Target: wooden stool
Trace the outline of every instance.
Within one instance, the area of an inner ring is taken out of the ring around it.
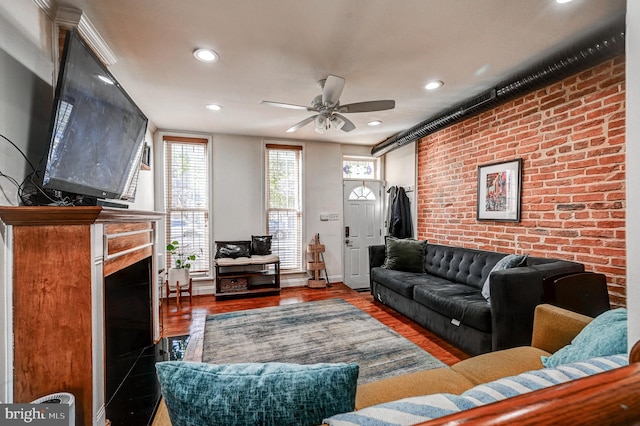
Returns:
[[[178,309],[181,309],[181,304],[180,299],[182,294],[185,293],[189,295],[189,303],[192,304],[192,279],[190,276],[188,284],[180,287],[177,281],[173,286],[170,285],[168,280],[165,281],[166,291],[167,306],[169,306],[169,298],[171,294],[176,294],[176,300]]]

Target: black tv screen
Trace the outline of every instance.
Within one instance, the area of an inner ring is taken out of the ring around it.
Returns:
[[[43,175],[43,188],[55,190],[70,194],[99,198],[133,200],[142,155],[147,119],[121,86],[82,39],[75,30],[67,33],[56,89],[50,133],[49,148]]]

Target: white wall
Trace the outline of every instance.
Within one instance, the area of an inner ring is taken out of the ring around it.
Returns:
[[[342,151],[340,144],[314,143],[305,143],[305,185],[304,189],[305,205],[305,242],[309,245],[317,232],[319,234],[321,243],[325,245],[324,257],[330,282],[342,281],[343,273],[342,263],[343,255],[343,246],[342,229],[343,219],[342,196]],[[320,213],[338,213],[340,219],[336,221],[320,221]]]
[[[213,232],[214,239],[223,241],[227,240],[248,240],[253,235],[263,235],[266,227],[263,213],[264,207],[264,191],[263,187],[264,165],[263,157],[264,143],[260,137],[220,135],[215,134],[213,138]]]
[[[634,1],[627,1],[626,65],[626,94],[627,98],[626,119],[626,144],[627,156],[626,160],[627,204],[626,208],[627,214],[627,259],[640,259],[640,217],[637,213],[640,209],[640,158],[640,122],[638,118],[640,114],[640,82],[637,78],[640,73],[640,2]],[[627,305],[629,317],[628,322],[628,337],[629,347],[640,339],[640,263],[627,260]]]
[[[417,236],[417,211],[415,199],[416,193],[416,178],[417,164],[416,143],[411,143],[389,152],[385,156],[385,179],[388,189],[392,186],[401,186],[406,189],[413,189],[413,191],[406,192],[411,204],[411,210],[414,238]]]
[[[154,154],[153,133],[155,130],[153,123],[149,123],[145,136],[145,143],[150,146],[151,170],[140,170],[138,180],[136,191],[135,200],[133,203],[129,203],[129,208],[137,210],[153,211],[155,208],[154,178],[156,169],[157,169],[154,159]]]
[[[0,133],[17,145],[29,159],[35,167],[47,148],[47,138],[53,94],[52,82],[53,68],[51,48],[51,31],[52,25],[32,1],[11,0],[0,5]],[[32,171],[16,148],[3,139],[0,142],[0,172],[12,177],[20,182]],[[0,176],[0,205],[18,205],[17,188],[6,178]]]

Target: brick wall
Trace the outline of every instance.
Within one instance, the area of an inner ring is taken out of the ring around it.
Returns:
[[[607,277],[611,302],[616,306],[624,306],[626,301],[625,282],[626,267],[625,238],[625,57],[619,57],[425,137],[418,142],[417,218],[419,238],[435,243],[492,250],[508,253],[527,253],[533,256],[562,258],[583,263],[588,271],[604,273]],[[477,166],[510,160],[523,158],[521,222],[476,221],[477,185]]]

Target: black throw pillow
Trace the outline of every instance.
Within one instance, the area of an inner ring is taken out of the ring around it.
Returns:
[[[272,253],[271,251],[272,235],[267,235],[265,236],[252,236],[251,245],[251,255],[268,255]]]
[[[251,241],[216,241],[216,251],[215,258],[227,258],[250,257],[251,255],[250,249],[251,247]]]
[[[400,239],[390,236],[386,236],[385,241],[386,248],[385,251],[386,256],[385,261],[382,267],[388,269],[411,272],[424,272],[424,259],[427,241],[423,240],[405,239]]]

